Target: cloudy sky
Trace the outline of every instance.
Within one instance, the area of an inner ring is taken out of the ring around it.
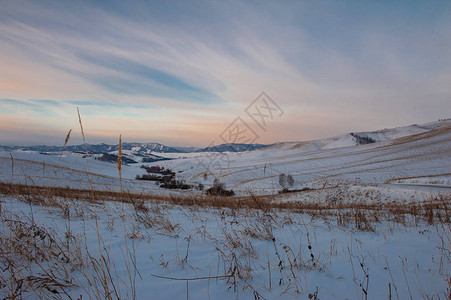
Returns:
[[[218,137],[238,116],[259,134],[259,143],[323,138],[347,132],[370,130],[432,121],[451,117],[451,2],[447,1],[132,1],[0,1],[0,145],[62,144],[69,129],[74,129],[73,143],[79,143],[77,105],[81,112],[88,143],[116,142],[120,133],[126,141],[160,142],[172,145],[202,146],[221,142]],[[265,131],[258,131],[244,110],[264,90],[283,111],[283,115],[269,122]]]

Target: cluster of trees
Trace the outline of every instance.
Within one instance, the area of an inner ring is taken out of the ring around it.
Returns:
[[[285,173],[281,173],[279,176],[279,185],[284,188],[288,185],[290,187],[292,187],[294,184],[294,179],[291,174],[286,175]]]
[[[206,190],[206,192],[208,195],[219,196],[231,196],[235,195],[234,191],[232,190],[227,190],[225,184],[220,182],[220,180],[216,178],[213,182],[213,186],[210,188]]]
[[[193,186],[185,183],[183,180],[173,180],[173,181],[166,183],[161,184],[160,187],[168,189],[180,189],[184,190],[193,188]]]
[[[196,185],[191,185],[187,184],[182,180],[177,180],[175,172],[170,169],[165,169],[161,167],[157,166],[148,167],[143,165],[140,167],[147,171],[147,174],[139,175],[135,176],[137,180],[144,180],[155,181],[157,185],[163,188],[172,189],[191,189],[193,188],[203,192],[204,186],[201,182]],[[222,196],[232,196],[236,193],[232,190],[227,190],[225,184],[218,179],[214,179],[212,187],[206,190],[207,195]],[[205,181],[208,179],[208,175],[205,173],[203,176]]]
[[[358,144],[369,144],[377,142],[373,138],[364,136],[360,136],[354,133],[351,133],[351,134],[356,140]]]
[[[159,174],[164,175],[170,175],[174,176],[176,174],[170,169],[165,169],[164,167],[154,166],[149,167],[144,165],[141,165],[141,168],[146,170],[147,173]]]
[[[279,184],[282,188],[282,190],[278,192],[281,193],[286,193],[298,191],[299,190],[294,189],[290,189],[293,187],[294,183],[294,179],[292,175],[290,174],[286,175],[285,173],[281,173],[279,176]]]
[[[136,175],[136,179],[139,180],[144,180],[155,181],[162,182],[163,180],[164,179],[160,176],[151,174],[147,174],[139,175],[140,174]]]
[[[118,161],[118,156],[114,154],[103,153],[103,154],[97,157],[95,157],[95,160],[105,161],[106,162],[117,163]],[[129,164],[138,163],[132,159],[128,158],[129,157],[122,156],[121,158],[122,164]]]

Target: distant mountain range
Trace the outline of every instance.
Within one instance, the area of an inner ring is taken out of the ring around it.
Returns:
[[[173,147],[158,143],[122,143],[122,161],[127,164],[136,163],[150,163],[158,161],[180,158],[184,158],[202,155],[199,153],[212,152],[239,152],[252,151],[264,148],[269,151],[295,150],[301,153],[312,152],[382,142],[387,142],[404,137],[427,133],[437,130],[449,130],[451,127],[451,119],[443,119],[438,121],[419,125],[415,124],[407,126],[364,132],[354,132],[340,135],[324,139],[299,142],[282,142],[268,145],[262,144],[242,144],[238,143],[222,144],[215,146],[209,146],[204,148],[190,147]],[[104,143],[95,145],[90,144],[72,145],[65,147],[65,152],[71,152],[77,155],[91,157],[98,160],[113,162],[118,160],[119,145],[109,145]],[[39,146],[0,146],[0,151],[32,151],[50,155],[59,155],[63,149],[62,146],[51,146],[41,145]]]
[[[237,152],[250,151],[267,147],[271,145],[257,144],[241,144],[237,143],[229,144],[224,144],[202,148],[192,147],[176,147],[168,146],[158,143],[122,143],[122,150],[127,150],[138,156],[147,156],[153,153],[182,153],[205,152]],[[89,144],[74,145],[66,146],[64,150],[72,152],[82,153],[86,152],[91,153],[108,153],[118,151],[119,147],[118,145],[111,145],[102,143],[97,145]],[[62,151],[62,146],[54,146],[39,145],[35,146],[0,146],[0,149],[7,151],[19,150],[28,151],[33,151],[49,153],[60,152]]]
[[[238,152],[251,151],[263,148],[265,148],[272,145],[258,144],[248,144],[232,143],[230,144],[223,144],[215,146],[211,146],[196,150],[195,152]]]
[[[404,136],[421,133],[448,126],[451,122],[451,119],[442,119],[438,121],[419,125],[417,124],[387,129],[365,132],[356,132],[340,135],[325,139],[300,142],[284,142],[266,145],[264,144],[245,144],[237,143],[223,144],[201,148],[195,147],[177,147],[169,146],[159,143],[122,143],[123,154],[149,158],[158,160],[164,158],[157,155],[164,153],[188,153],[211,152],[243,152],[256,150],[272,146],[284,145],[307,148],[314,150],[329,149],[364,144],[373,143],[390,140]],[[65,147],[65,151],[83,154],[86,152],[89,154],[117,154],[119,146],[101,143],[96,145],[90,144],[72,145]],[[31,146],[0,146],[0,150],[9,151],[19,150],[28,151],[34,151],[43,153],[54,154],[62,151],[62,146],[49,146],[45,145]]]

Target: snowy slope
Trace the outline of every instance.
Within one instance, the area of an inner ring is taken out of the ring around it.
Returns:
[[[271,193],[281,188],[278,183],[278,176],[282,173],[291,174],[295,182],[292,188],[315,187],[323,186],[326,181],[328,186],[345,183],[370,185],[388,183],[399,178],[410,177],[429,177],[442,175],[446,177],[451,175],[451,121],[442,121],[420,126],[416,125],[367,134],[374,138],[381,138],[383,134],[385,140],[380,142],[362,145],[356,145],[350,135],[343,135],[328,139],[308,142],[292,143],[280,143],[268,148],[240,154],[230,153],[216,157],[192,158],[155,163],[182,172],[178,175],[189,182],[199,182],[209,185],[214,178],[218,178],[232,188],[243,192],[249,190],[259,193]],[[207,180],[203,179],[207,173]]]
[[[377,189],[383,199],[388,199],[394,195],[411,199],[424,199],[432,194],[450,193],[449,185],[451,173],[451,121],[447,120],[420,125],[415,125],[364,133],[354,133],[380,142],[358,145],[355,137],[349,133],[326,139],[313,141],[280,143],[262,149],[240,153],[171,153],[172,158],[183,157],[181,158],[144,164],[148,166],[156,165],[171,169],[177,174],[177,178],[192,184],[202,183],[208,188],[216,177],[239,194],[246,194],[250,191],[257,194],[275,194],[282,189],[278,179],[280,174],[292,175],[294,182],[293,186],[285,186],[291,189],[334,187],[345,184],[368,190]],[[90,188],[92,182],[97,189],[120,189],[117,166],[113,163],[98,161],[91,158],[84,159],[82,154],[66,152],[61,155],[42,155],[33,151],[13,151],[15,152],[0,152],[0,180],[41,184],[69,185],[80,188]],[[127,188],[150,193],[169,193],[150,182],[135,181],[136,175],[145,173],[139,164],[124,165],[122,171],[122,184]],[[291,195],[284,195],[284,199],[302,199],[306,193]],[[11,176],[11,153],[15,159],[14,176]],[[136,158],[132,149],[123,151],[130,157]],[[325,196],[319,192],[317,197]]]
[[[9,182],[34,185],[42,185],[64,187],[68,186],[72,188],[83,189],[89,189],[113,191],[120,191],[121,189],[137,193],[164,194],[178,194],[183,192],[175,190],[165,190],[156,186],[154,182],[146,181],[140,181],[135,179],[136,175],[146,173],[137,163],[130,166],[124,165],[121,172],[122,178],[119,177],[119,173],[116,164],[108,162],[99,161],[91,158],[86,159],[79,155],[70,153],[66,156],[44,155],[34,152],[21,152],[0,152],[0,182]],[[14,161],[13,164],[10,155],[13,156]],[[185,190],[183,194],[188,193]]]

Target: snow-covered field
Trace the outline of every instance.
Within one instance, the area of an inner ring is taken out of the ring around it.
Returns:
[[[449,183],[451,179],[451,121],[441,121],[422,125],[416,125],[384,130],[371,133],[359,133],[359,135],[369,137],[379,142],[362,145],[355,145],[355,141],[350,134],[323,140],[305,142],[283,143],[267,148],[245,153],[211,154],[207,156],[159,162],[153,164],[179,171],[178,177],[192,183],[202,183],[210,186],[214,178],[218,178],[237,193],[242,195],[251,190],[254,194],[275,194],[282,188],[279,184],[279,174],[293,175],[294,185],[285,187],[292,189],[333,187],[338,185],[361,190],[377,190],[383,200],[398,197],[417,200],[425,199],[431,195],[447,193],[451,191]],[[312,197],[312,193],[299,193],[294,196],[306,200]],[[411,186],[399,185],[401,183],[411,183]]]
[[[160,188],[152,182],[146,181],[139,181],[135,179],[136,175],[144,173],[146,171],[140,168],[141,164],[137,165],[125,166],[122,169],[122,180],[119,176],[119,172],[116,164],[92,159],[86,159],[77,154],[66,154],[66,156],[47,155],[43,155],[36,152],[0,152],[0,182],[7,182],[43,186],[72,187],[70,188],[116,191],[124,190],[137,193],[158,194],[179,194],[179,191],[167,191]]]
[[[149,201],[127,204],[118,201],[95,203],[45,195],[33,196],[4,194],[1,199],[0,299],[20,292],[24,298],[46,298],[81,299],[99,298],[146,299],[292,299],[387,299],[450,299],[451,252],[449,210],[451,191],[451,121],[441,121],[423,125],[416,125],[367,133],[354,133],[316,141],[281,143],[263,149],[241,153],[199,153],[181,154],[182,158],[143,164],[147,166],[162,166],[175,172],[178,179],[194,185],[203,184],[208,189],[217,178],[239,196],[257,195],[272,203],[319,203],[328,209],[329,213],[265,209],[204,208]],[[195,197],[205,193],[197,190],[164,190],[151,181],[138,181],[135,176],[146,172],[140,164],[123,165],[120,178],[116,164],[84,157],[80,154],[65,152],[60,155],[44,155],[33,151],[0,152],[0,183],[77,189],[140,193],[153,197],[167,195]],[[394,210],[399,205],[430,203],[433,199],[442,206],[419,213],[415,210],[400,214]],[[335,212],[334,208],[344,203],[390,205],[394,211],[358,210],[352,206]],[[279,180],[281,174],[292,175],[293,183]],[[362,140],[376,142],[356,145],[356,135]]]
[[[294,178],[292,186],[286,184],[285,187],[291,190],[310,188],[310,192],[294,193],[294,197],[305,201],[323,196],[322,188],[333,188],[337,187],[360,191],[364,194],[369,191],[378,194],[379,199],[388,200],[401,197],[407,200],[423,200],[431,195],[446,194],[450,192],[451,172],[451,120],[419,125],[415,125],[366,133],[354,133],[356,135],[373,139],[376,143],[357,145],[353,135],[348,134],[317,141],[280,143],[270,147],[244,153],[206,153],[170,154],[173,158],[183,154],[182,158],[143,164],[147,166],[156,165],[171,169],[175,172],[178,179],[194,185],[202,184],[208,188],[216,177],[238,195],[246,195],[250,193],[262,195],[275,195],[283,188],[279,183],[280,174],[290,175]],[[36,152],[17,152],[0,152],[0,181],[44,185],[68,186],[87,189],[119,190],[121,185],[117,168],[115,164],[82,157],[76,153],[63,153],[63,155],[43,155]],[[122,184],[125,189],[147,193],[168,194],[152,182],[144,182],[135,180],[136,175],[145,173],[138,163],[122,167]],[[14,158],[14,169],[12,169],[11,154]]]
[[[13,278],[20,283],[24,298],[34,299],[33,289],[40,284],[45,297],[58,297],[75,299],[106,298],[108,293],[114,298],[136,299],[310,299],[366,299],[366,295],[371,299],[409,299],[446,299],[449,294],[450,258],[449,223],[433,225],[407,217],[402,223],[383,221],[372,224],[365,230],[356,230],[352,220],[348,223],[326,218],[313,218],[307,215],[287,212],[267,212],[256,210],[204,209],[147,203],[135,210],[133,206],[111,201],[100,205],[66,200],[56,208],[24,203],[7,197],[3,200],[2,225],[0,232],[2,242],[1,279]],[[19,268],[10,265],[8,260],[20,259],[17,253],[25,251],[16,249],[9,242],[27,245],[28,257]],[[8,296],[11,288],[6,280],[0,290],[0,297]],[[66,294],[62,294],[63,285]]]

